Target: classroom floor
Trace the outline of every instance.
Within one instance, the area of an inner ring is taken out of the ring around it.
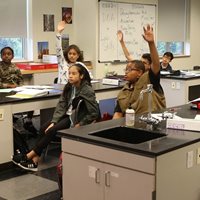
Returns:
[[[42,157],[39,163],[38,170],[37,172],[28,172],[12,164],[7,169],[0,171],[0,200],[57,200],[61,199],[60,191],[58,186],[58,182],[56,170],[56,164],[57,166],[59,156],[61,151],[60,146],[52,145],[46,157]],[[37,138],[29,138],[28,141],[29,146],[33,145]]]

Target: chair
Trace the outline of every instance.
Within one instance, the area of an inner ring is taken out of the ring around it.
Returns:
[[[55,136],[55,140],[52,140],[48,145],[45,150],[43,158],[46,159],[48,152],[50,148],[50,145],[54,144],[57,145],[61,145],[61,138],[59,136]],[[75,108],[73,111],[71,117],[72,121],[75,122],[77,121],[78,112],[80,108],[81,104],[83,101],[84,100],[80,99],[77,104],[76,110]]]
[[[193,66],[193,70],[200,70],[200,66]]]

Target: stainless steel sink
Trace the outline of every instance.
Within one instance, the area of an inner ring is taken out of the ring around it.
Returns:
[[[104,130],[96,132],[90,133],[89,135],[95,136],[112,140],[114,140],[129,143],[133,144],[137,144],[148,141],[158,138],[166,136],[166,134],[162,133],[157,133],[144,130],[137,129],[125,127],[119,126],[121,127],[117,127]]]

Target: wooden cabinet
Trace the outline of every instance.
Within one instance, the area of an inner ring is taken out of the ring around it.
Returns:
[[[155,175],[147,169],[146,173],[143,169],[138,166],[138,168],[131,164],[127,162],[131,156],[131,154],[122,154],[117,156],[117,151],[106,149],[105,155],[101,148],[93,145],[88,145],[89,148],[85,149],[84,145],[85,144],[68,140],[63,143],[63,151],[64,149],[63,158],[63,195],[64,199],[71,200],[78,200],[82,199],[93,200],[119,200],[123,199],[130,200],[137,199],[148,200],[152,200],[152,195],[155,189]],[[148,160],[151,168],[153,159],[147,160],[133,156],[131,159],[136,161],[140,160],[141,164],[148,165]],[[121,166],[121,162],[123,162],[125,166]],[[87,150],[90,154],[85,154]],[[75,152],[74,150],[70,147],[74,147]],[[67,151],[65,147],[68,149]]]

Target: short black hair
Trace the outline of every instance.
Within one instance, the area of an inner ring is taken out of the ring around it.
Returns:
[[[151,56],[150,53],[144,53],[142,56],[142,58],[148,60],[150,65],[152,62]]]
[[[162,55],[165,56],[170,57],[171,62],[172,61],[174,57],[172,53],[170,52],[166,52]]]
[[[133,64],[136,69],[141,70],[144,74],[145,70],[145,67],[142,61],[140,60],[131,60],[133,61],[129,61],[127,62]]]
[[[1,57],[2,55],[4,50],[9,49],[12,53],[14,57],[14,52],[12,48],[8,46],[7,46],[1,49]]]

